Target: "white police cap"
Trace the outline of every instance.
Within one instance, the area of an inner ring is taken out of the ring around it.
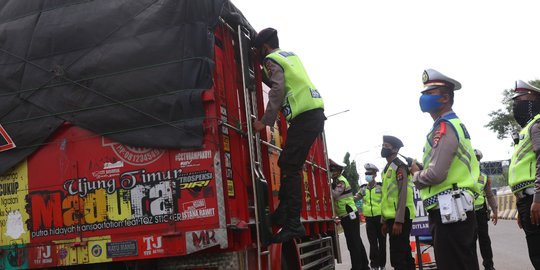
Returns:
[[[540,94],[540,89],[536,87],[531,85],[528,83],[521,80],[517,80],[515,84],[514,94],[512,98],[513,99],[520,96],[528,94]]]
[[[330,167],[338,167],[342,169],[346,167],[346,164],[345,164],[338,162],[335,161],[331,159],[329,159],[330,165]]]
[[[366,171],[373,170],[371,171],[376,171],[378,172],[379,170],[375,165],[370,163],[366,163],[364,166],[364,168]]]
[[[424,90],[422,92],[434,89],[441,87],[445,87],[451,90],[457,90],[461,89],[461,84],[457,81],[433,69],[424,70],[422,78],[424,86]]]

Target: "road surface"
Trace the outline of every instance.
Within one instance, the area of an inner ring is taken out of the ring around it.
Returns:
[[[515,220],[499,220],[499,223],[495,226],[490,223],[489,229],[492,242],[492,247],[494,255],[494,260],[495,268],[499,270],[512,270],[516,269],[525,270],[532,270],[534,269],[529,259],[524,232],[518,228]],[[350,259],[343,233],[340,236],[340,247],[343,261],[342,264],[336,264],[336,270],[347,270],[351,269]],[[367,239],[365,228],[365,224],[361,224],[361,234],[363,243],[369,254],[369,243]],[[390,265],[389,255],[387,255],[387,262],[386,269],[392,269]],[[480,269],[483,269],[482,264],[482,259],[478,250]],[[389,244],[387,242],[387,249],[389,248]],[[388,250],[386,254],[390,254]]]

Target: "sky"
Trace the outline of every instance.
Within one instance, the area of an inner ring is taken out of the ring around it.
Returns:
[[[371,1],[349,0],[324,1],[316,0],[276,0],[270,1],[248,0],[232,0],[257,31],[270,27],[277,28],[281,49],[294,52],[301,58],[311,79],[323,97],[326,115],[348,111],[328,118],[325,128],[330,159],[342,160],[347,151],[361,168],[366,161],[376,165],[381,169],[387,161],[380,157],[382,135],[392,135],[401,139],[405,145],[399,153],[421,160],[426,136],[434,123],[429,114],[421,112],[419,106],[420,93],[423,88],[422,75],[424,69],[432,68],[460,82],[463,88],[455,93],[454,109],[471,134],[473,147],[481,150],[484,156],[482,161],[510,159],[513,149],[510,139],[498,140],[495,133],[484,127],[490,120],[489,113],[502,107],[502,90],[513,88],[516,80],[526,81],[540,79],[540,44],[538,36],[540,1],[465,1],[459,0],[447,1],[425,0],[413,1],[391,0]]]

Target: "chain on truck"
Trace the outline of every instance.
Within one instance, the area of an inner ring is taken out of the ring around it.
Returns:
[[[28,269],[45,268],[80,269],[334,269],[335,258],[340,259],[329,180],[327,152],[324,133],[313,144],[303,169],[302,222],[306,229],[306,237],[281,244],[265,244],[279,228],[269,226],[268,215],[277,207],[280,175],[277,159],[286,138],[287,124],[283,117],[261,133],[253,132],[252,121],[262,116],[269,88],[263,86],[260,63],[250,45],[255,32],[240,11],[227,0],[104,1],[36,1],[26,4],[12,0],[3,8],[0,31],[8,36],[0,45],[0,61],[3,65],[0,78],[0,107],[10,109],[0,111],[0,166],[0,257],[0,269]]]

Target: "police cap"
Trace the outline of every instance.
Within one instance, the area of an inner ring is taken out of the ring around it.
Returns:
[[[513,99],[520,96],[530,94],[540,95],[540,89],[536,87],[531,85],[528,83],[521,80],[519,80],[515,82],[514,94],[512,98]]]
[[[450,90],[457,90],[461,89],[461,84],[457,81],[433,69],[427,69],[423,71],[422,81],[423,79],[424,88],[422,92],[442,87],[444,87]]]
[[[387,143],[391,144],[394,148],[400,148],[404,146],[401,140],[396,137],[388,135],[384,135],[383,138],[383,143]]]
[[[277,30],[273,28],[266,28],[262,30],[261,30],[254,39],[253,42],[252,47],[259,48],[267,41],[271,39],[273,36],[277,35]]]
[[[375,165],[370,163],[367,163],[364,165],[364,169],[367,171],[374,171],[378,172],[379,170]]]
[[[342,170],[346,167],[346,165],[342,163],[337,162],[333,161],[335,160],[329,159],[330,166],[329,166],[331,171],[335,171]]]

